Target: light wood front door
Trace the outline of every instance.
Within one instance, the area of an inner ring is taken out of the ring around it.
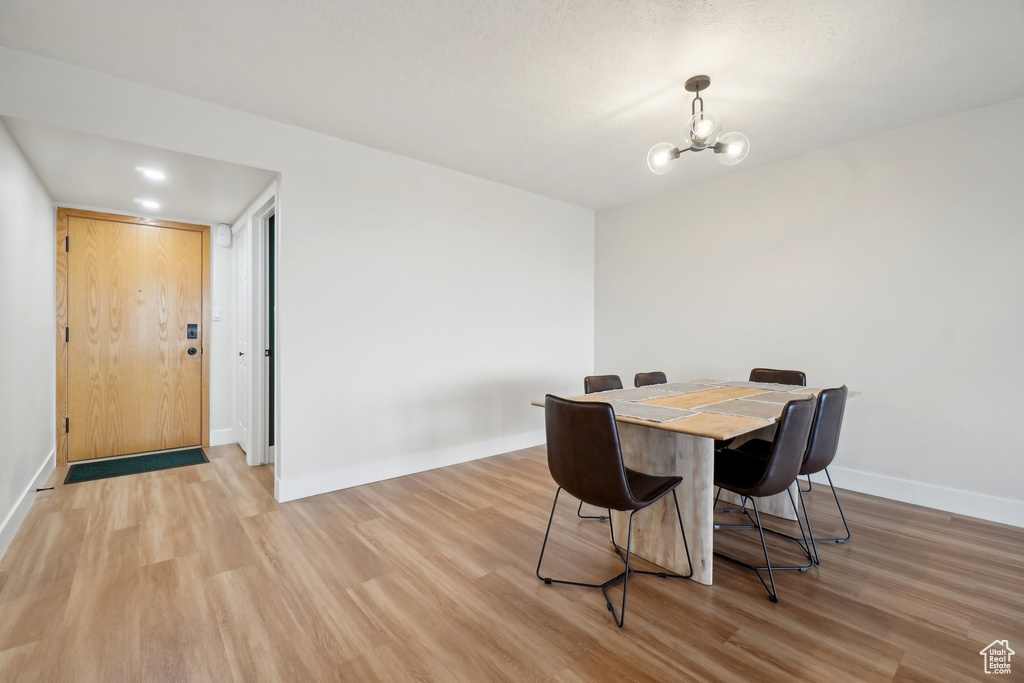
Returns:
[[[66,433],[67,461],[78,461],[203,444],[204,376],[204,285],[209,235],[193,226],[188,229],[121,221],[115,216],[66,215],[66,320],[67,390]]]

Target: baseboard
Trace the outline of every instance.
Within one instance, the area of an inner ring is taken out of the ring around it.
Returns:
[[[962,515],[1024,528],[1024,502],[955,489],[838,467],[828,467],[836,487]],[[812,476],[812,481],[828,484],[824,472]]]
[[[455,447],[439,451],[431,451],[379,461],[375,461],[292,479],[275,479],[276,498],[280,503],[425,471],[539,445],[545,443],[545,432],[533,431]]]
[[[438,451],[428,452],[362,464],[292,479],[275,479],[275,496],[280,503],[375,482],[543,444],[545,440],[544,432],[536,431]],[[829,467],[836,487],[908,503],[1024,528],[1024,502],[839,467]],[[823,472],[811,477],[814,482],[828,483]]]
[[[3,557],[25,519],[35,499],[35,489],[41,487],[56,467],[56,455],[54,450],[49,453],[38,468],[36,474],[26,487],[11,510],[7,513],[0,527],[0,558]]]
[[[234,430],[230,428],[210,431],[210,446],[218,446],[222,445],[233,444],[237,442],[235,438]]]

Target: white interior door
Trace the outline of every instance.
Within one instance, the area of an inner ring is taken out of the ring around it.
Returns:
[[[238,282],[237,310],[236,315],[238,335],[237,345],[238,349],[237,386],[237,427],[236,432],[239,445],[248,454],[250,450],[250,405],[249,400],[250,394],[249,385],[250,339],[251,291],[249,285],[249,229],[246,225],[235,236]]]

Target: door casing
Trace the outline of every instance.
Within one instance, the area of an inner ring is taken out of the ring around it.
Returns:
[[[56,339],[57,343],[56,364],[56,421],[57,467],[68,465],[68,433],[66,429],[68,418],[68,344],[65,336],[68,325],[68,252],[66,247],[68,235],[68,218],[75,217],[139,225],[198,231],[202,233],[202,319],[200,339],[202,356],[201,395],[201,430],[202,446],[209,447],[210,419],[210,376],[209,361],[210,357],[211,293],[210,268],[210,226],[122,215],[62,207],[58,207],[56,214]]]
[[[279,271],[280,247],[276,254],[277,263],[268,265],[266,252],[268,221],[270,214],[275,216],[276,243],[280,245],[280,213],[277,201],[277,182],[273,182],[232,229],[235,234],[245,230],[246,236],[239,246],[243,251],[241,257],[247,266],[247,292],[238,291],[240,305],[248,305],[248,319],[243,323],[247,329],[239,329],[239,337],[247,339],[249,352],[247,374],[248,396],[240,398],[238,408],[240,421],[246,419],[242,412],[247,415],[249,437],[245,460],[251,466],[275,463],[275,486],[281,475],[279,464],[275,456],[281,452],[280,407],[280,316],[275,318],[275,341],[278,357],[275,366],[275,448],[272,453],[266,442],[268,412],[266,408],[268,379],[264,354],[268,338],[266,306],[267,267],[273,267]]]
[[[249,278],[250,263],[249,242],[250,237],[248,221],[243,218],[232,230],[234,235],[233,242],[236,260],[236,341],[237,347],[235,387],[235,437],[238,444],[247,455],[250,450],[249,422],[251,418],[249,406],[250,378],[248,367],[251,361],[250,337],[251,329],[249,324],[251,313]]]

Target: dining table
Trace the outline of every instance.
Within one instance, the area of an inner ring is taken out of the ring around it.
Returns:
[[[624,466],[647,474],[683,477],[678,489],[680,512],[687,538],[684,546],[671,496],[663,498],[634,518],[632,554],[683,576],[691,571],[686,552],[688,546],[693,581],[712,585],[715,500],[714,467],[716,442],[738,445],[752,438],[772,439],[779,415],[787,402],[817,396],[821,389],[799,386],[726,380],[698,379],[568,397],[580,401],[604,401],[613,404]],[[789,495],[796,496],[796,481],[788,492],[757,500],[759,512],[793,520],[798,519]],[[615,545],[625,548],[629,512],[611,511]],[[721,491],[719,500],[739,505],[746,503],[729,492]],[[543,407],[544,401],[533,401],[533,405]]]

